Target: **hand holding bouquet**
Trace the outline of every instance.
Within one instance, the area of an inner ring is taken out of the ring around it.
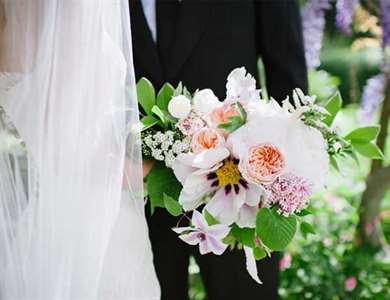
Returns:
[[[314,97],[306,96],[298,89],[293,92],[293,101],[284,100],[281,105],[274,100],[261,99],[255,80],[243,67],[232,71],[227,79],[225,100],[221,102],[210,89],[197,91],[192,95],[181,84],[176,90],[167,83],[156,97],[153,86],[144,78],[138,84],[139,102],[144,113],[141,121],[143,125],[142,138],[143,156],[158,160],[147,179],[147,186],[152,209],[156,207],[164,207],[175,216],[183,214],[191,221],[189,226],[173,228],[181,240],[191,245],[199,245],[200,254],[213,253],[220,256],[229,246],[243,248],[246,254],[248,272],[258,282],[255,259],[262,259],[274,251],[281,251],[291,242],[300,223],[302,231],[313,232],[312,226],[301,219],[310,212],[307,208],[311,195],[324,189],[330,164],[337,167],[337,157],[348,156],[356,159],[356,152],[371,158],[381,158],[382,154],[373,141],[378,133],[379,127],[358,128],[343,138],[332,127],[332,123],[341,106],[341,99],[337,93],[325,106],[316,105]]]

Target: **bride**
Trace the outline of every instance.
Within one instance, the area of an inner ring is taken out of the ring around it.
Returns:
[[[92,299],[115,300],[159,300],[159,286],[154,271],[143,207],[142,173],[138,125],[138,116],[132,58],[128,0],[0,0],[0,276],[0,300],[87,300]],[[124,168],[126,185],[122,184]]]

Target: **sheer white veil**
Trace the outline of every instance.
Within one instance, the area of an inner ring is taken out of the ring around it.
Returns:
[[[0,0],[2,20],[5,25],[0,34],[0,104],[9,118],[11,124],[0,120],[0,134],[13,127],[26,147],[25,156],[14,148],[0,147],[0,300],[31,299],[43,300],[88,299],[159,299],[159,292],[151,261],[151,255],[143,209],[143,190],[137,108],[131,46],[131,39],[128,0]],[[126,172],[130,191],[122,191],[122,183],[126,149],[130,166]]]

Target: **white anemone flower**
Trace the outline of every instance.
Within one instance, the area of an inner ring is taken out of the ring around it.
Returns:
[[[310,182],[313,192],[321,191],[324,188],[329,166],[329,157],[327,151],[326,142],[320,132],[316,129],[305,125],[302,121],[287,114],[264,115],[258,114],[257,118],[253,118],[246,124],[230,135],[228,139],[228,144],[232,146],[233,155],[240,160],[239,168],[244,178],[249,182],[260,185],[265,185],[270,184],[278,177],[284,174],[294,174],[303,178]]]
[[[254,184],[247,182],[241,175],[238,169],[238,160],[230,156],[230,151],[224,147],[215,149],[207,150],[197,154],[182,154],[178,156],[173,165],[173,169],[176,176],[183,186],[179,199],[180,203],[186,211],[193,210],[205,202],[207,202],[205,209],[219,221],[224,224],[229,225],[235,222],[239,227],[255,227],[256,215],[260,199],[264,192],[262,188]]]

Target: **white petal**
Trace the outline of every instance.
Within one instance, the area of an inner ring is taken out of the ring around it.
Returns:
[[[230,155],[230,153],[227,148],[222,147],[221,148],[213,149],[204,151],[198,154],[186,154],[180,155],[180,160],[184,162],[186,164],[191,166],[195,168],[207,169],[211,168],[215,165],[222,161]]]
[[[185,211],[190,211],[194,210],[202,204],[202,196],[198,196],[200,195],[196,193],[187,194],[184,190],[182,190],[179,197],[179,202],[182,206]]]
[[[199,237],[199,232],[191,232],[191,233],[183,235],[180,235],[179,238],[185,242],[190,245],[196,245],[201,241]]]
[[[239,217],[236,223],[239,227],[244,228],[244,227],[255,228],[256,226],[256,216],[258,211],[258,207],[257,206],[253,206],[243,205],[240,210],[239,215]]]
[[[193,102],[194,110],[198,113],[202,115],[206,115],[208,114],[216,108],[222,105],[222,104],[215,95],[213,91],[209,89],[204,89],[197,92],[193,99]]]
[[[243,205],[244,199],[244,194],[240,189],[240,194],[236,195],[233,188],[227,196],[223,188],[216,192],[216,193],[206,206],[205,209],[213,215],[219,221],[224,224],[230,225],[238,219],[239,208]]]
[[[221,255],[225,251],[228,246],[229,245],[225,244],[220,240],[213,238],[215,237],[210,236],[206,236],[207,244],[211,252],[217,255]]]
[[[186,231],[191,231],[195,230],[191,227],[176,227],[171,229],[173,230],[173,231],[179,234],[180,234]]]
[[[202,231],[206,231],[207,227],[208,229],[208,224],[204,217],[199,211],[195,210],[193,213],[192,218],[192,225],[196,227],[197,228],[201,229]]]
[[[202,241],[200,241],[199,246],[199,250],[201,255],[203,255],[207,254],[211,252],[210,245],[209,247],[208,240],[206,239]]]
[[[261,280],[259,279],[257,267],[256,260],[254,256],[253,251],[250,247],[244,246],[244,250],[246,258],[246,267],[249,274],[257,283],[262,284]]]
[[[172,166],[173,171],[176,177],[182,185],[184,183],[188,176],[196,170],[196,168],[183,164],[180,160],[176,159],[175,159]]]
[[[230,229],[227,225],[223,224],[218,224],[210,226],[209,227],[207,230],[207,234],[212,236],[216,238],[217,239],[221,240],[227,236],[230,231]]]
[[[256,206],[259,204],[261,196],[263,195],[264,191],[260,186],[250,183],[248,185],[249,188],[246,191],[245,204],[249,205],[250,206]]]

